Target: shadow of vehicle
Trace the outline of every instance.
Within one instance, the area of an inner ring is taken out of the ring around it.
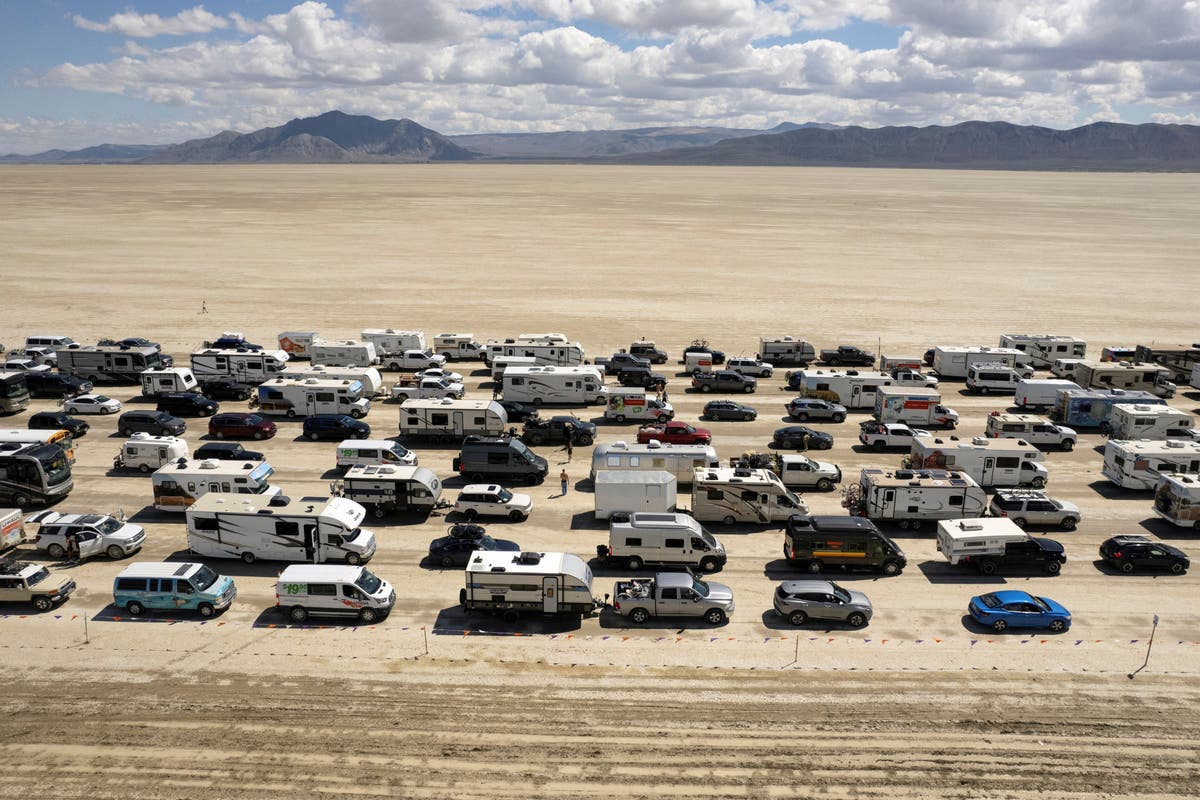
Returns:
[[[439,612],[430,632],[435,635],[455,635],[528,636],[561,634],[581,630],[581,618],[575,615],[545,615],[534,612],[523,612],[515,619],[505,619],[501,612],[491,613],[480,611],[467,612],[458,604],[444,608]]]
[[[1146,500],[1153,495],[1149,492],[1127,489],[1117,485],[1106,479],[1089,482],[1088,487],[1105,499],[1116,500]]]
[[[829,634],[834,632],[853,631],[864,631],[870,627],[869,621],[864,625],[856,627],[844,622],[839,622],[827,620],[817,620],[810,617],[807,621],[799,625],[792,625],[788,619],[780,615],[776,610],[772,608],[763,612],[760,620],[762,625],[768,629],[780,631],[792,631],[798,634],[811,633]]]
[[[1047,628],[1007,627],[1003,631],[999,631],[990,626],[983,625],[974,619],[968,612],[962,615],[961,622],[965,630],[972,634],[979,635],[1002,636],[1010,636],[1020,638],[1036,638],[1042,636],[1059,636],[1069,632],[1069,627],[1062,631],[1055,632]]]
[[[916,565],[929,582],[936,584],[984,585],[994,589],[1007,583],[1007,575],[983,575],[971,567],[952,565],[946,562],[930,561],[923,561]],[[1040,573],[1049,576],[1048,573]]]
[[[604,630],[673,630],[679,633],[690,630],[719,630],[729,625],[728,619],[719,625],[713,625],[706,622],[701,618],[679,617],[652,617],[644,623],[635,624],[610,607],[606,606],[600,610],[599,625]]]
[[[135,616],[131,614],[124,608],[111,603],[91,616],[90,621],[95,622],[118,622],[174,624],[182,622],[199,626],[210,622],[219,621],[227,609],[215,612],[213,616],[206,618],[194,610],[145,609],[140,615]]]
[[[1137,524],[1147,532],[1163,540],[1184,539],[1191,541],[1195,541],[1197,537],[1197,528],[1186,528],[1172,524],[1156,516],[1140,520]]]
[[[873,581],[892,578],[897,576],[887,576],[878,571],[866,569],[854,569],[847,565],[837,566],[823,565],[820,572],[812,573],[803,567],[791,565],[785,559],[779,558],[767,562],[763,569],[764,576],[773,581],[783,581],[808,579],[823,580],[834,580],[838,582],[855,581]]]

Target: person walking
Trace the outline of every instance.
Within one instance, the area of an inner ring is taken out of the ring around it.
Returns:
[[[565,496],[567,492],[569,479],[568,474],[564,467],[560,472],[561,496]]]
[[[566,438],[565,447],[564,446],[567,456],[567,461],[570,462],[573,456],[573,431],[568,427]]]
[[[206,300],[202,300],[202,305],[201,314],[207,314],[209,313],[207,309],[206,302]]]
[[[802,435],[801,440],[801,451],[806,452],[809,447],[809,441],[810,435],[806,430]]]

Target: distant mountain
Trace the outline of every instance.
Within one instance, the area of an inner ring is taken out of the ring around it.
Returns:
[[[0,156],[0,163],[57,163],[61,164],[110,163],[125,163],[138,161],[166,146],[160,145],[125,145],[103,144],[74,151],[55,149],[31,155],[20,155],[16,154]]]
[[[282,126],[264,129],[246,134],[227,131],[206,139],[194,140],[164,148],[148,156],[142,163],[316,163],[461,161],[477,158],[475,154],[453,143],[443,135],[409,120],[380,120],[367,116],[351,116],[335,110],[316,117],[295,119]]]
[[[815,165],[890,167],[1127,171],[1200,171],[1200,126],[1181,125],[1096,123],[1066,131],[998,122],[968,122],[953,126],[862,128],[805,128],[779,133],[724,140],[711,146],[605,159],[608,163],[777,166]]]

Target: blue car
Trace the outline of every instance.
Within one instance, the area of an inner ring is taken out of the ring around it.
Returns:
[[[1066,608],[1049,598],[1034,596],[1024,591],[1004,590],[973,597],[968,606],[969,613],[978,622],[998,632],[1006,631],[1009,627],[1047,629],[1053,632],[1061,632],[1069,629],[1071,622],[1071,614]]]

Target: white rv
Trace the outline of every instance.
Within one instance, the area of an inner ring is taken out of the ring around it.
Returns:
[[[461,438],[469,435],[500,436],[509,424],[504,407],[495,401],[473,400],[456,400],[448,398],[436,399],[416,399],[405,402],[399,409],[399,432],[406,436],[426,436],[444,438]]]
[[[1154,510],[1158,516],[1177,526],[1196,528],[1200,523],[1200,475],[1176,474],[1165,474],[1160,476],[1155,491]]]
[[[519,356],[498,356],[493,358],[490,366],[492,380],[497,383],[501,382],[504,373],[508,367],[513,366],[528,367],[537,366],[537,359],[533,357]]]
[[[144,473],[149,473],[169,463],[188,458],[189,450],[187,442],[180,437],[166,436],[154,436],[148,433],[140,432],[133,434],[122,446],[114,461],[114,469],[136,469]]]
[[[244,383],[257,384],[274,377],[285,369],[289,358],[287,352],[281,351],[207,348],[191,354],[190,360],[192,372],[198,381],[204,382],[208,379],[230,379]]]
[[[242,495],[233,496],[210,493],[199,499],[187,510],[187,541],[190,552],[206,557],[239,558],[248,564],[260,559],[267,560],[314,563],[342,561],[353,566],[368,561],[377,550],[374,533],[360,527],[366,512],[364,507],[348,499],[322,496],[293,499],[284,496]]]
[[[593,448],[590,477],[593,481],[601,470],[662,470],[674,475],[680,484],[692,483],[695,468],[708,467],[718,467],[720,463],[715,449],[710,445],[682,445],[664,444],[654,441],[643,444],[619,442],[597,445]]]
[[[808,515],[807,503],[785,486],[775,472],[765,469],[752,469],[705,467],[695,469],[692,488],[692,514],[699,521],[720,521],[727,525],[739,522],[765,523],[786,521],[791,515]]]
[[[1026,377],[1031,377],[1033,373],[1028,354],[1016,349],[979,346],[944,346],[935,348],[932,368],[940,377],[966,379],[971,365],[978,363],[1000,363],[1017,369]]]
[[[1122,488],[1140,490],[1154,490],[1161,473],[1200,473],[1200,443],[1173,439],[1161,441],[1135,440],[1137,441],[1109,440],[1105,448],[1102,474],[1112,482]]]
[[[155,397],[161,394],[179,392],[191,392],[198,391],[198,385],[191,369],[184,367],[163,367],[144,370],[140,375],[143,396]]]
[[[497,355],[534,357],[540,365],[571,366],[585,364],[586,352],[579,342],[563,342],[551,340],[536,340],[503,344]]]
[[[892,385],[896,382],[891,375],[872,371],[801,370],[788,374],[789,385],[795,388],[801,396],[822,399],[839,404],[851,409],[862,408],[874,409],[876,402],[877,391],[879,387]]]
[[[994,411],[988,415],[984,434],[991,438],[1021,439],[1035,445],[1044,446],[1056,446],[1068,451],[1073,449],[1077,441],[1077,432],[1070,428],[1053,423],[1044,417],[1028,414],[1016,414]]]
[[[1026,486],[1044,488],[1049,476],[1044,465],[1045,455],[1028,442],[1020,439],[988,438],[980,436],[964,442],[955,437],[914,437],[906,466],[915,469],[944,469],[965,473],[982,486],[989,487]]]
[[[645,388],[621,387],[609,387],[607,402],[603,418],[614,420],[619,423],[627,421],[657,421],[661,423],[674,419],[674,410],[670,404],[659,400],[648,394]]]
[[[502,392],[505,400],[536,404],[552,404],[585,405],[606,401],[607,393],[602,374],[595,366],[535,366],[531,367],[508,367],[502,378]]]
[[[953,428],[957,425],[959,417],[958,413],[942,404],[940,394],[935,391],[919,390],[889,386],[879,386],[876,391],[876,397],[873,411],[875,419],[881,422],[903,422],[912,425]]]
[[[1120,440],[1158,440],[1169,439],[1200,440],[1200,433],[1196,430],[1194,416],[1166,405],[1127,404],[1114,406],[1110,418],[1110,438]]]
[[[1039,368],[1049,368],[1057,359],[1072,358],[1082,359],[1086,352],[1086,341],[1077,337],[1062,335],[1030,334],[1002,334],[999,340],[999,347],[1020,350],[1028,355],[1032,366]]]
[[[370,412],[370,400],[365,397],[363,385],[356,380],[345,380],[312,378],[296,379],[279,377],[258,386],[258,409],[263,414],[285,416],[294,418],[322,414],[344,414],[358,419]]]
[[[268,497],[279,494],[279,489],[266,482],[275,472],[267,461],[243,461],[208,459],[198,461],[181,458],[159,468],[152,474],[153,505],[156,510],[184,512],[200,498],[208,494],[229,494],[263,496]]]
[[[403,352],[407,350],[426,350],[426,339],[423,331],[406,331],[387,328],[389,329],[366,329],[362,331],[362,341],[373,344],[378,354],[384,356]]]
[[[342,367],[327,365],[312,365],[308,366],[290,365],[278,377],[289,379],[309,379],[307,378],[357,381],[362,384],[363,396],[371,398],[380,396],[384,391],[384,383],[380,371],[374,367]]]
[[[817,359],[817,353],[815,348],[811,343],[788,336],[777,338],[760,338],[757,358],[778,367],[789,366],[796,366],[805,367]]]
[[[843,505],[851,515],[865,517],[874,521],[895,521],[900,528],[919,528],[923,521],[978,517],[986,512],[988,500],[986,493],[973,478],[964,473],[939,469],[905,470],[888,471],[880,468],[867,468],[862,470],[859,482],[843,489]]]
[[[364,367],[377,366],[382,362],[374,344],[370,342],[350,340],[331,341],[319,339],[314,340],[310,348],[310,357],[313,365],[342,366],[355,366]]]
[[[311,346],[319,337],[317,333],[312,331],[287,331],[279,333],[278,338],[279,349],[288,353],[291,359],[311,359]]]
[[[663,471],[603,470],[596,473],[594,480],[595,517],[604,521],[614,517],[623,517],[635,512],[673,512],[676,507],[678,481],[673,474]]]
[[[551,553],[491,551],[476,551],[471,557],[465,571],[465,587],[460,593],[460,604],[465,611],[481,610],[502,613],[506,621],[515,622],[523,612],[585,616],[596,607],[592,591],[593,574],[589,566],[579,556],[563,553]]]
[[[1075,380],[1082,388],[1114,389],[1146,391],[1163,398],[1173,397],[1177,387],[1171,380],[1172,371],[1166,367],[1155,364],[1144,364],[1140,363],[1084,361],[1077,366],[1075,373]]]
[[[443,356],[448,360],[481,360],[483,356],[483,347],[476,341],[473,333],[465,332],[446,332],[435,334],[432,348],[435,353]]]
[[[359,464],[349,468],[340,484],[335,486],[335,495],[342,496],[361,504],[370,510],[377,519],[396,512],[415,512],[428,515],[437,504],[442,494],[441,482],[429,468],[418,466],[387,466]]]
[[[1059,391],[1078,390],[1082,388],[1073,381],[1062,379],[1022,379],[1015,386],[1014,405],[1020,408],[1050,408],[1056,405]]]

